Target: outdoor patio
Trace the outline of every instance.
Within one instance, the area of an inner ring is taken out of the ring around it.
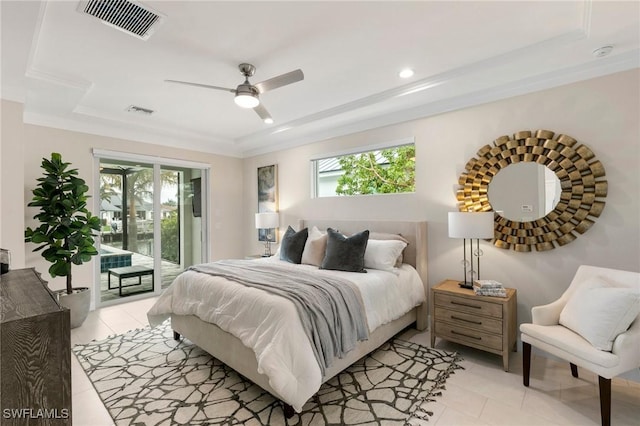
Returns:
[[[128,285],[133,284],[137,284],[138,278],[128,278],[123,280],[123,288],[122,293],[124,298],[128,295],[137,294],[145,291],[150,291],[152,286],[152,276],[148,275],[141,277],[142,285]],[[103,302],[113,300],[120,299],[118,287],[118,278],[112,275],[111,280],[111,290],[108,289],[108,271],[101,273],[101,299]],[[161,261],[161,289],[165,289],[172,283],[176,276],[184,270],[179,265],[171,262]],[[131,264],[153,268],[154,258],[137,253],[133,253],[131,257]],[[157,275],[156,280],[160,279]],[[128,286],[125,289],[124,285]]]

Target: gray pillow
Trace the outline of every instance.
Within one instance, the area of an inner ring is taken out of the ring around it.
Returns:
[[[295,264],[300,264],[303,252],[308,235],[308,229],[305,228],[298,232],[295,232],[293,228],[289,226],[283,237],[280,247],[280,259]]]
[[[370,232],[366,230],[348,237],[328,227],[327,232],[327,244],[325,252],[325,256],[320,267],[322,269],[327,269],[351,272],[360,272],[364,273],[368,272],[364,268],[364,256]]]

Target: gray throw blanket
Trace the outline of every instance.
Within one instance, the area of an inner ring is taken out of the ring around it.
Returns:
[[[341,358],[356,346],[357,341],[367,340],[369,332],[364,308],[359,291],[350,281],[333,277],[328,277],[302,270],[291,273],[291,269],[276,263],[245,260],[226,260],[191,266],[189,270],[229,279],[244,285],[260,289],[283,297],[294,302],[305,332],[309,339],[323,376],[335,357]]]

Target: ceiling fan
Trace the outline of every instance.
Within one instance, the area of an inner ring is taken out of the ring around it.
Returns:
[[[303,72],[299,69],[283,74],[261,82],[254,85],[249,82],[249,77],[253,76],[256,70],[255,66],[247,63],[242,63],[238,66],[241,73],[245,77],[245,81],[235,89],[183,81],[167,79],[166,82],[175,83],[200,87],[231,92],[236,94],[234,100],[237,105],[244,108],[253,108],[264,122],[269,124],[273,123],[272,117],[260,101],[259,95],[268,91],[303,80],[304,76]]]

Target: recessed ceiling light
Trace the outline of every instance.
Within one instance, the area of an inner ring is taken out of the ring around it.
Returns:
[[[271,118],[265,118],[264,121],[264,123],[269,124],[273,124],[274,120]]]
[[[410,68],[406,68],[402,70],[401,70],[398,75],[402,78],[409,78],[413,76],[414,74],[414,70]]]

